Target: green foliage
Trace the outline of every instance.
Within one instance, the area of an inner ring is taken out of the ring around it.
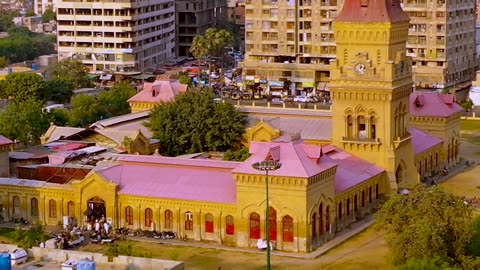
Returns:
[[[48,235],[45,232],[44,227],[41,222],[38,222],[29,229],[17,229],[10,233],[10,238],[14,241],[16,245],[25,249],[31,248],[32,247],[40,242],[44,242],[49,239]]]
[[[110,90],[103,93],[99,96],[99,100],[108,113],[108,117],[121,115],[130,113],[130,107],[128,103],[128,99],[129,99],[136,94],[136,90],[130,83],[126,82],[119,82],[113,86]]]
[[[11,104],[6,107],[4,111],[0,115],[0,134],[1,134],[11,139],[15,139],[25,144],[38,144],[40,136],[48,129],[50,117],[44,112],[42,103],[34,99],[30,99],[25,101]]]
[[[10,10],[8,11],[3,11],[1,15],[0,13],[0,32],[4,32],[8,30],[9,28],[14,26],[13,19],[15,17],[19,15],[18,11]]]
[[[0,39],[0,57],[6,57],[10,63],[15,63],[27,60],[31,60],[40,55],[55,53],[55,49],[54,47],[56,40],[55,36],[48,35],[30,32],[27,28],[21,28],[14,26],[8,28],[9,37]]]
[[[4,56],[3,56],[1,57],[0,58],[0,68],[3,68],[7,67],[9,62],[8,63],[8,59]]]
[[[28,17],[36,16],[36,12],[35,14],[34,10],[30,9],[26,11],[25,16]]]
[[[414,258],[408,259],[406,263],[400,266],[393,268],[396,270],[461,270],[461,268],[453,267],[451,267],[448,263],[443,261],[440,257],[437,256],[433,258],[416,259]]]
[[[466,251],[468,255],[480,257],[480,217],[476,217],[473,223],[473,235],[471,239],[466,248]]]
[[[49,8],[45,10],[45,11],[42,15],[42,23],[47,23],[53,20],[56,21],[56,13],[50,8]]]
[[[71,126],[78,126],[83,127],[87,126],[92,123],[104,118],[107,114],[106,110],[97,98],[92,96],[84,95],[77,95],[72,100],[72,108],[70,114],[70,122],[69,122]]]
[[[397,194],[392,196],[382,207],[377,214],[377,227],[386,230],[386,240],[392,256],[392,263],[397,266],[404,264],[410,259],[416,259],[420,260],[438,257],[442,261],[453,265],[460,264],[465,253],[465,247],[471,238],[473,217],[471,208],[463,202],[462,198],[453,195],[444,191],[438,186],[428,189],[423,185],[419,184],[414,187],[408,195]]]
[[[163,155],[174,156],[189,153],[193,153],[205,151],[225,151],[238,145],[244,133],[247,121],[245,116],[228,103],[217,104],[213,102],[214,95],[209,91],[204,93],[187,91],[187,93],[177,96],[174,101],[160,104],[152,110],[150,122],[146,124],[154,133],[154,138],[159,139],[161,145],[160,150]]]
[[[106,256],[113,256],[115,257],[121,255],[125,256],[138,257],[151,258],[152,256],[152,252],[150,251],[144,251],[137,248],[134,248],[133,241],[129,240],[120,242],[109,244],[105,253]]]
[[[232,161],[244,161],[250,157],[250,154],[248,148],[244,147],[243,147],[239,150],[232,150],[230,149],[225,152],[223,158],[223,160]]]
[[[224,29],[208,28],[205,33],[205,35],[198,35],[194,37],[190,51],[196,59],[201,59],[210,56],[216,55],[223,52],[224,47],[228,45],[233,42],[234,38],[231,32]]]
[[[462,108],[466,110],[470,110],[473,106],[473,101],[470,99],[467,100],[467,101],[461,104]]]
[[[50,80],[45,82],[44,86],[45,90],[45,99],[50,101],[54,101],[57,103],[68,103],[72,97],[74,88],[71,82],[70,82],[60,79],[56,79]]]
[[[22,102],[28,99],[34,99],[43,100],[45,96],[44,90],[44,81],[42,77],[37,74],[33,73],[13,73],[7,75],[4,80],[0,85],[0,98],[7,98],[12,97],[15,102]]]
[[[88,72],[86,68],[81,61],[77,60],[78,59],[67,58],[56,63],[56,64],[53,68],[52,74],[54,79],[57,78],[68,82],[73,85],[74,89],[79,88],[83,88],[92,87],[93,85],[88,76]]]
[[[178,79],[181,84],[183,84],[188,85],[189,89],[192,85],[192,81],[190,77],[187,72],[183,72],[179,74]]]
[[[70,118],[70,115],[68,110],[63,108],[54,108],[53,110],[52,108],[48,114],[51,123],[58,126],[67,126],[69,122]]]

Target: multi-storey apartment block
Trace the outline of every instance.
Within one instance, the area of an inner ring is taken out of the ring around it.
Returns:
[[[332,26],[332,22],[342,8],[343,0],[246,0],[246,51],[245,60],[242,64],[246,85],[259,84],[273,93],[278,90],[286,94],[310,94],[316,91],[327,90],[330,73],[329,60],[335,58],[336,44]],[[403,0],[402,6],[410,17],[409,37],[406,54],[413,58],[413,69],[414,79],[417,89],[424,88],[442,89],[446,91],[467,89],[473,77],[476,64],[475,37],[475,0],[456,1],[450,0]]]
[[[475,0],[456,1],[450,0],[436,0],[432,1],[422,0],[403,0],[401,4],[404,10],[410,17],[409,39],[407,45],[407,54],[413,58],[414,81],[417,88],[438,89],[443,89],[452,93],[464,89],[468,89],[474,76],[477,63],[476,62],[475,27],[476,21]]]
[[[311,93],[314,88],[325,87],[321,82],[328,82],[329,72],[329,60],[336,58],[335,41],[332,23],[338,12],[341,3],[336,0],[265,0],[261,1],[247,0],[245,4],[246,12],[245,30],[246,34],[246,55],[243,64],[246,84],[259,81],[263,82],[268,81],[268,88],[288,88]]]
[[[90,71],[107,71],[118,72],[141,71],[154,66],[174,56],[175,40],[175,9],[174,0],[143,1],[139,0],[99,0],[95,1],[89,0],[60,0],[57,4],[58,36],[58,50],[59,60],[70,57],[74,57],[82,61]]]
[[[204,34],[207,28],[216,27],[221,22],[227,22],[227,0],[176,0],[176,50],[177,56],[191,56],[189,50],[195,36],[200,34]]]
[[[34,10],[35,14],[40,15],[44,13],[47,9],[52,9],[55,13],[56,11],[56,6],[57,0],[34,0]]]

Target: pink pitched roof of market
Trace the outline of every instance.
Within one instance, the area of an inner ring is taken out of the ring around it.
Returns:
[[[120,188],[119,194],[126,194],[136,196],[154,197],[187,200],[201,201],[232,204],[236,203],[236,183],[230,171],[240,163],[236,162],[206,160],[186,159],[169,157],[151,156],[126,155],[116,158],[121,164],[114,165],[98,171],[102,176],[108,180],[118,184]]]
[[[0,136],[0,146],[13,144],[14,142],[11,140],[1,135]]]
[[[411,126],[410,128],[409,126],[409,132],[411,133],[412,137],[412,142],[414,150],[414,154],[416,155],[429,149],[443,142],[443,140],[437,137],[417,128]]]
[[[152,83],[148,82],[144,83],[143,90],[128,100],[130,102],[146,102],[153,103],[168,102],[174,99],[174,97],[181,93],[186,92],[188,86],[183,84],[176,80],[157,80]]]
[[[455,102],[455,96],[451,95],[438,93],[420,92],[415,92],[410,95],[410,116],[421,116],[444,117],[448,117],[459,112],[463,112],[463,108]]]

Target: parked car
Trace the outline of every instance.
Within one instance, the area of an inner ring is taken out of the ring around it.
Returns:
[[[282,105],[285,103],[280,99],[282,98],[280,98],[276,97],[278,98],[273,98],[271,101],[272,104],[278,105]]]
[[[295,96],[294,98],[294,102],[300,102],[305,103],[310,102],[314,102],[314,101],[311,97],[303,96]]]

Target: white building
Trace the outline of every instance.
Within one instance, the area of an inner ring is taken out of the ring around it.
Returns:
[[[57,5],[58,35],[58,52],[59,60],[71,57],[81,60],[91,72],[109,71],[114,72],[142,71],[146,69],[173,57],[175,52],[175,0],[156,0],[152,1],[134,0],[101,0],[97,1],[85,0],[74,1],[58,0]]]
[[[55,13],[56,11],[57,0],[34,0],[34,10],[35,14],[40,15],[44,13],[47,9],[52,9]]]

